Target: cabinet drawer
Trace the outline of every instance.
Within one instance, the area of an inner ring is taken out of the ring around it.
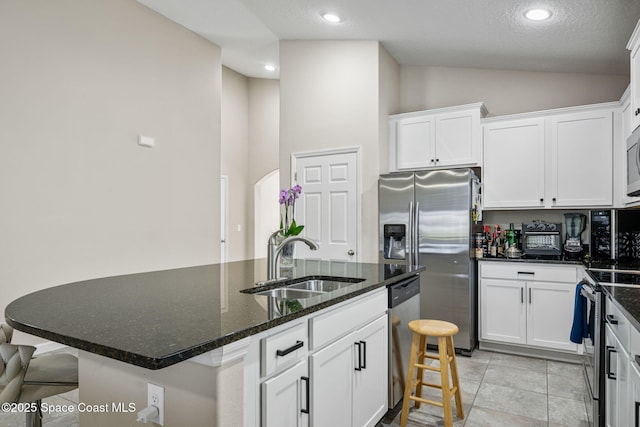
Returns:
[[[630,331],[632,328],[629,321],[627,319],[618,308],[611,300],[610,298],[607,298],[606,303],[605,319],[606,323],[610,328],[624,349],[629,353],[630,347]]]
[[[544,264],[525,263],[515,262],[500,262],[488,261],[480,263],[480,274],[482,278],[489,278],[513,280],[543,281],[548,282],[577,283],[577,275],[576,266],[559,266]]]
[[[386,311],[388,302],[387,289],[383,288],[372,295],[352,302],[323,314],[310,319],[310,349],[314,350],[319,348],[354,330],[365,323],[376,318]]]
[[[300,322],[280,332],[266,337],[261,340],[261,370],[262,376],[268,376],[284,368],[289,366],[305,357],[308,351],[307,332],[306,322]]]

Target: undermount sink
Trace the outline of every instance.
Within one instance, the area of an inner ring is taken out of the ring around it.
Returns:
[[[324,292],[297,289],[293,289],[285,287],[281,287],[283,288],[278,288],[260,292],[257,292],[256,295],[260,295],[278,298],[281,299],[304,299],[313,297],[319,295],[323,294]]]
[[[307,276],[283,283],[281,286],[265,290],[259,290],[255,288],[243,290],[242,292],[282,299],[296,300],[309,298],[350,287],[365,280],[358,278],[323,276]],[[260,285],[265,286],[269,282],[261,282]]]
[[[345,282],[333,280],[315,279],[310,279],[303,282],[297,283],[287,286],[287,289],[297,289],[320,292],[330,292],[352,286],[357,283],[351,282]]]

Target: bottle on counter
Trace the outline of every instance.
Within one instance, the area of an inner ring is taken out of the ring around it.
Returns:
[[[493,258],[497,257],[498,253],[498,246],[499,248],[497,236],[495,232],[493,234],[493,238],[492,243],[490,247],[490,257],[494,257]]]

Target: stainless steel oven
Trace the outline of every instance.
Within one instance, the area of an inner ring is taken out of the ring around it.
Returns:
[[[604,383],[601,374],[604,360],[602,340],[604,339],[604,324],[602,321],[603,305],[604,303],[600,287],[584,279],[582,285],[581,294],[590,302],[587,304],[590,323],[590,337],[583,339],[583,370],[588,392],[585,398],[589,425],[593,427],[604,427]]]

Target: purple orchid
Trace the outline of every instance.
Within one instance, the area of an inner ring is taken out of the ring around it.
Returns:
[[[281,214],[280,230],[283,236],[291,236],[298,235],[304,227],[303,225],[297,225],[294,218],[295,212],[295,202],[299,197],[302,191],[302,187],[296,184],[291,189],[281,189],[279,196],[279,204],[284,206],[284,214]]]

